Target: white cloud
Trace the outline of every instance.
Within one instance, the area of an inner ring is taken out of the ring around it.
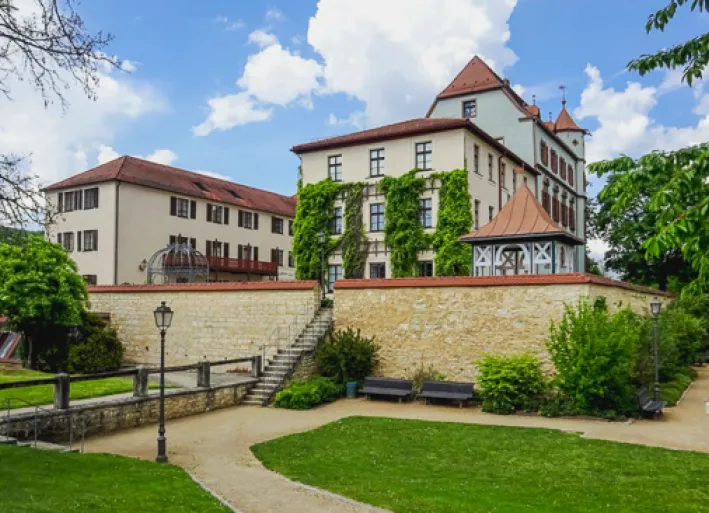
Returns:
[[[126,72],[131,73],[136,72],[137,70],[136,64],[129,60],[123,60],[121,64],[121,69]]]
[[[512,85],[512,89],[520,96],[522,96],[525,94],[526,90],[526,89],[523,85],[519,84],[516,84]]]
[[[259,29],[254,31],[249,34],[248,39],[249,43],[255,44],[263,48],[279,44],[278,38],[273,34],[269,33],[262,29]]]
[[[266,12],[265,16],[265,20],[269,22],[281,21],[285,21],[286,17],[280,9],[276,8],[271,8]]]
[[[241,19],[231,20],[226,16],[222,15],[219,15],[214,18],[214,22],[223,26],[226,31],[234,31],[239,30],[245,27],[245,23]]]
[[[178,157],[176,153],[169,149],[159,149],[148,155],[149,156],[134,155],[139,158],[166,165],[171,165],[176,161]],[[120,157],[122,155],[113,149],[113,147],[101,144],[97,156],[97,164],[100,165]]]
[[[111,147],[104,144],[100,145],[97,157],[97,163],[100,165],[113,160],[122,156]]]
[[[352,126],[359,130],[364,129],[364,124],[366,120],[366,114],[362,111],[355,111],[345,118],[338,118],[335,114],[331,113],[328,118],[327,123],[331,126]]]
[[[676,127],[666,126],[651,118],[651,112],[662,95],[676,87],[677,77],[669,73],[659,88],[646,87],[637,82],[627,82],[624,90],[618,91],[611,87],[605,87],[599,69],[589,64],[585,70],[588,77],[588,84],[582,92],[580,106],[573,112],[578,120],[593,118],[600,124],[587,143],[587,159],[589,163],[622,155],[638,156],[656,149],[671,150],[706,141],[709,137],[709,101],[702,92],[695,92],[697,103],[694,112],[704,115],[694,126]]]
[[[207,170],[197,170],[194,172],[201,174],[215,178],[228,181],[232,181],[233,182],[232,178],[226,175],[220,173]]]
[[[248,94],[242,92],[237,94],[229,95],[221,97],[211,98],[208,102],[211,111],[207,119],[202,123],[192,128],[193,135],[198,136],[205,136],[215,130],[223,131],[237,126],[252,122],[269,120],[272,114],[272,110],[259,107],[253,99]]]
[[[313,94],[343,94],[364,104],[366,124],[379,124],[411,117],[422,116],[432,99],[476,53],[499,71],[514,63],[517,57],[507,46],[510,36],[508,20],[518,0],[358,0],[319,0],[315,15],[310,19],[307,40],[316,57],[309,60],[279,44],[272,44],[250,58],[238,83],[244,93],[258,100],[263,106],[294,103],[309,106]]]

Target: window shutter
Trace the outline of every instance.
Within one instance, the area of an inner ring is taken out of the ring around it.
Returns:
[[[171,195],[170,200],[170,216],[176,216],[177,214],[177,198]]]
[[[64,200],[64,195],[61,191],[59,194],[58,192],[58,210],[60,213],[63,212],[64,205],[63,198]]]
[[[258,213],[254,213],[253,216],[253,228],[254,230],[258,230],[259,228],[259,215]]]
[[[237,250],[237,255],[238,259],[243,259],[243,245],[239,244],[238,243]],[[238,212],[241,214],[241,211]]]
[[[79,231],[77,233],[77,251],[80,252],[82,251],[82,233],[83,232]]]
[[[227,225],[229,224],[229,209],[228,207],[224,207],[223,214],[223,222],[226,226]]]
[[[78,191],[75,195],[75,210],[82,210],[83,206],[83,196],[82,191]]]
[[[196,219],[196,201],[192,200],[191,202],[190,200],[190,218],[192,219]]]
[[[190,246],[195,249],[196,249],[197,245],[196,243],[196,239],[194,238],[190,238]]]
[[[243,227],[243,211],[239,210],[238,213],[238,227]]]
[[[229,243],[223,243],[223,257],[227,259],[229,258]]]
[[[95,230],[94,233],[94,246],[93,250],[96,251],[98,251],[98,230]]]
[[[176,236],[172,235],[170,235],[169,238],[169,244],[171,245],[176,243]]]
[[[95,189],[95,203],[94,207],[97,208],[99,207],[99,189],[97,186]]]
[[[271,249],[271,263],[277,263],[277,254],[275,249]]]
[[[213,211],[213,205],[208,203],[206,207],[207,222],[212,222],[213,218],[212,209]]]
[[[62,233],[58,233],[57,236],[57,243],[60,245],[62,245]]]
[[[212,255],[212,241],[208,241],[210,240],[206,241],[206,256],[209,257]]]
[[[258,261],[259,260],[258,255],[258,247],[254,247],[253,250],[253,259],[254,261]]]

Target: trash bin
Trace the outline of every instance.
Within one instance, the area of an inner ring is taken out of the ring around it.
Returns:
[[[348,382],[346,385],[346,396],[348,399],[352,399],[356,398],[357,394],[357,382]]]

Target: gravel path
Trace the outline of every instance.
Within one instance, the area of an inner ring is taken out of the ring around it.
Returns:
[[[243,513],[273,513],[286,511],[290,513],[359,512],[382,511],[360,504],[346,503],[331,495],[304,487],[264,468],[248,449],[252,444],[292,433],[305,431],[348,416],[379,416],[453,422],[551,428],[584,433],[586,437],[672,448],[709,452],[709,418],[706,414],[704,404],[709,398],[709,367],[705,367],[678,407],[667,409],[662,419],[619,423],[577,419],[551,419],[535,416],[501,416],[485,414],[478,409],[460,409],[453,407],[408,404],[402,405],[380,401],[342,400],[326,407],[304,412],[242,406],[169,422],[167,427],[168,451],[171,462],[185,468]],[[115,453],[149,459],[155,456],[156,430],[153,425],[87,441],[87,451]]]

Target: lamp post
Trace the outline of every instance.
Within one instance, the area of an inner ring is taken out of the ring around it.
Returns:
[[[318,241],[320,245],[321,251],[321,295],[324,300],[325,294],[325,271],[324,250],[326,238],[325,234],[321,230],[318,234]]]
[[[165,409],[164,405],[165,397],[164,398],[165,383],[164,379],[165,373],[165,335],[168,328],[170,327],[173,315],[171,308],[167,306],[165,301],[162,301],[160,306],[155,309],[154,314],[156,326],[160,330],[161,340],[160,382],[160,403],[159,410],[158,451],[156,462],[165,464],[168,460],[166,452],[165,423]]]
[[[653,329],[654,351],[654,400],[659,400],[660,393],[659,376],[659,315],[661,310],[662,304],[656,296],[650,303],[650,311],[653,317],[654,323]]]

